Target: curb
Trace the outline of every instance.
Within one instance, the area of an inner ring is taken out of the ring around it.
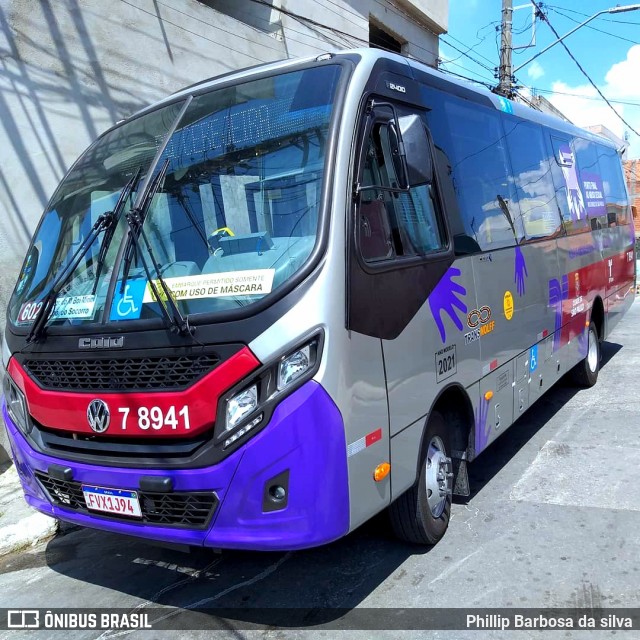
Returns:
[[[58,529],[58,521],[29,507],[24,498],[22,489],[15,466],[13,464],[0,475],[0,556],[19,551],[37,544],[55,535]]]

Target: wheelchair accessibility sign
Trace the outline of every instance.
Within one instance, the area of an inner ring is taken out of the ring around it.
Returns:
[[[120,320],[137,319],[140,317],[142,308],[142,301],[147,284],[146,280],[132,280],[126,283],[123,291],[120,282],[117,283],[112,303],[110,317],[111,320]]]
[[[529,355],[530,365],[530,372],[533,373],[537,369],[538,365],[538,345],[534,345],[536,346],[531,347]]]

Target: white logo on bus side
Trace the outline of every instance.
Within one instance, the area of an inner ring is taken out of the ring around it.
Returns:
[[[392,83],[389,83],[389,89],[397,91],[401,93],[406,93],[406,88],[403,86]]]

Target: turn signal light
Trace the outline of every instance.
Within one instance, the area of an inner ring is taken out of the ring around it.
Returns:
[[[391,466],[387,461],[378,465],[374,470],[373,477],[376,482],[380,482],[382,480],[387,477],[390,472]]]
[[[484,395],[485,400],[487,401],[491,400],[494,394],[493,391],[487,391]]]

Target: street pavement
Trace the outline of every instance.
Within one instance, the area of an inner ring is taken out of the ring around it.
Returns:
[[[581,391],[561,382],[470,466],[472,496],[453,505],[450,527],[444,539],[430,551],[395,542],[384,517],[378,517],[344,539],[321,548],[290,553],[211,552],[203,549],[191,554],[155,547],[141,541],[101,532],[64,526],[50,542],[0,559],[0,600],[7,607],[112,607],[141,611],[161,604],[176,608],[172,620],[179,630],[184,610],[217,606],[243,609],[225,632],[198,631],[128,632],[73,631],[65,634],[67,638],[154,637],[313,638],[410,638],[504,638],[508,635],[495,631],[365,631],[313,630],[314,621],[331,619],[329,608],[365,608],[383,628],[400,607],[637,607],[640,603],[640,392],[637,381],[640,366],[640,305],[638,301],[603,346],[603,366],[597,386]],[[278,607],[304,607],[312,611],[306,620],[296,620],[301,629],[244,630],[248,621],[270,623],[280,620],[268,612]],[[610,638],[605,631],[546,631],[543,638]],[[23,632],[6,631],[0,638],[19,638]],[[537,637],[536,632],[516,632],[515,638]],[[52,638],[53,632],[42,631],[28,637]],[[636,630],[620,637],[640,637]]]

